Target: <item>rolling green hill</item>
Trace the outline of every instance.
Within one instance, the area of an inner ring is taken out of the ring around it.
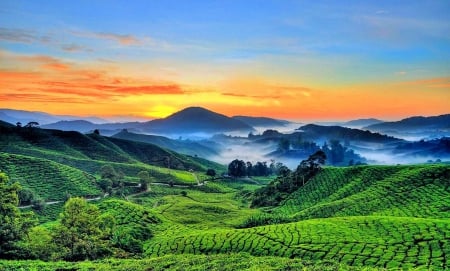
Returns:
[[[170,219],[173,228],[175,222],[180,225],[167,236],[167,229],[155,232],[155,237],[148,241],[146,254],[153,257],[169,254],[201,254],[248,253],[258,257],[274,256],[305,259],[318,262],[331,261],[352,266],[368,266],[380,268],[422,268],[436,270],[443,270],[449,267],[450,237],[449,203],[450,197],[450,165],[417,165],[415,166],[363,166],[343,168],[326,168],[303,187],[291,194],[289,198],[267,215],[284,218],[273,225],[268,225],[243,229],[216,226],[212,228],[201,228],[201,222],[194,223],[195,227],[187,225],[186,219],[203,218],[204,224],[209,223],[205,211],[201,212],[201,206],[196,207],[199,213],[186,212],[190,205],[182,206],[179,199],[172,201],[168,200],[168,204],[177,204],[177,215],[185,217],[176,219],[169,214],[161,214]],[[252,219],[252,214],[247,212],[247,218]],[[265,216],[258,212],[253,217]],[[294,221],[290,223],[280,223],[284,221]],[[220,206],[225,206],[223,199]],[[238,226],[237,219],[233,225]],[[228,212],[233,210],[227,207]]]
[[[0,269],[55,270],[65,264],[76,270],[88,270],[94,268],[106,270],[136,270],[193,269],[232,270],[236,269],[279,270],[305,268],[313,270],[356,270],[367,268],[447,270],[450,266],[450,164],[436,164],[401,166],[377,166],[325,167],[303,186],[290,194],[278,206],[269,208],[250,208],[253,191],[268,182],[266,177],[262,183],[249,179],[210,178],[204,175],[206,168],[225,170],[222,166],[200,158],[183,155],[149,144],[99,136],[95,134],[85,135],[75,132],[22,128],[0,123],[0,170],[7,174],[12,182],[16,181],[46,201],[58,201],[39,213],[40,229],[53,230],[67,193],[85,198],[103,195],[98,185],[101,166],[109,165],[121,174],[126,186],[121,193],[112,193],[106,197],[98,197],[89,203],[97,205],[105,221],[115,222],[111,239],[117,257],[140,257],[145,259],[136,260],[106,259],[95,262],[73,263],[12,262],[0,261]],[[137,173],[147,171],[153,182],[147,191],[139,191]]]
[[[291,195],[285,203],[273,212],[291,216],[298,220],[303,220],[309,218],[320,218],[342,216],[375,215],[409,217],[450,218],[450,167],[446,165],[419,165],[415,166],[364,166],[341,168],[326,168],[311,181]]]

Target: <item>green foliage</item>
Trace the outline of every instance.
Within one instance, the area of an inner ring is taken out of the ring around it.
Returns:
[[[142,171],[138,173],[137,177],[139,178],[140,182],[140,187],[142,191],[147,191],[148,188],[151,181],[150,175],[149,175],[148,171]]]
[[[312,218],[357,215],[380,215],[410,217],[448,218],[450,214],[447,207],[450,206],[450,200],[448,196],[450,184],[450,167],[446,165],[419,165],[415,166],[362,166],[347,168],[326,168],[303,187],[291,195],[282,206],[275,210],[275,212],[292,216],[297,220]]]
[[[206,175],[211,177],[215,177],[216,175],[216,171],[213,169],[210,168],[206,171]]]
[[[19,201],[19,205],[28,205],[32,204],[32,200],[33,201],[35,196],[34,195],[33,191],[29,189],[20,189],[18,193]]]
[[[27,236],[29,230],[35,223],[35,221],[30,213],[20,213],[17,207],[19,200],[17,195],[20,190],[20,185],[16,183],[10,185],[8,177],[4,173],[0,172],[0,258],[7,258],[7,259],[20,257],[22,255],[19,243]]]
[[[286,168],[280,167],[279,172],[279,176],[273,181],[266,186],[255,191],[253,200],[251,205],[252,207],[273,206],[277,206],[281,201],[285,199],[293,192],[304,185],[307,182],[321,170],[321,166],[325,163],[326,157],[325,153],[319,150],[308,157],[308,159],[301,161],[300,165],[297,167],[296,171],[292,172]]]
[[[55,271],[60,270],[95,271],[123,271],[127,270],[140,271],[146,271],[151,270],[156,271],[177,270],[182,271],[186,270],[199,271],[209,270],[213,271],[260,270],[276,270],[280,271],[285,270],[330,271],[343,270],[354,271],[361,270],[366,271],[385,270],[366,267],[354,267],[342,264],[332,261],[321,262],[304,260],[299,258],[291,259],[283,257],[268,256],[264,257],[255,257],[245,253],[233,254],[203,255],[167,255],[159,257],[144,259],[108,259],[99,261],[69,262],[16,261],[0,261],[0,270],[7,271],[14,271],[18,270],[29,271]]]
[[[115,226],[112,230],[112,244],[116,247],[130,253],[135,254],[141,253],[143,250],[143,241],[144,241],[152,237],[152,233],[151,226],[160,222],[158,218],[142,206],[128,202],[119,200],[106,200],[99,205],[100,209],[106,214],[110,216],[114,221]]]
[[[66,203],[60,216],[61,220],[59,225],[55,228],[53,240],[60,250],[58,256],[67,260],[76,260],[95,259],[109,254],[108,245],[108,240],[111,236],[105,236],[104,232],[109,233],[111,230],[101,229],[100,210],[95,206],[87,203],[84,199],[78,198],[71,198]]]
[[[89,174],[75,168],[47,160],[20,155],[0,153],[0,169],[8,174],[12,181],[20,183],[23,188],[33,192],[35,197],[41,198],[45,200],[64,200],[64,193],[69,191],[72,196],[77,196],[100,195],[100,190]]]
[[[52,242],[51,232],[47,229],[41,226],[38,226],[31,229],[28,235],[28,240],[27,238],[26,244],[30,252],[30,255],[32,258],[44,260],[50,260],[53,254],[55,254],[59,248]]]
[[[414,218],[374,217],[343,217],[340,218],[314,219],[295,223],[281,224],[237,230],[212,230],[187,234],[183,232],[169,236],[162,235],[156,236],[148,243],[147,254],[153,256],[160,256],[168,254],[204,254],[249,253],[255,256],[274,256],[307,260],[322,262],[335,261],[345,265],[399,268],[423,268],[435,270],[446,270],[448,266],[447,257],[449,244],[447,239],[450,233],[450,224],[449,220]],[[406,256],[412,252],[411,257]]]

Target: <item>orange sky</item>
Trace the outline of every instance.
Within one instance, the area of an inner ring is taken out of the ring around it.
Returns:
[[[373,117],[384,119],[398,119],[415,115],[434,115],[450,113],[450,25],[448,17],[450,6],[447,1],[408,4],[408,9],[386,2],[350,2],[346,7],[329,0],[328,5],[313,4],[245,1],[233,3],[177,3],[133,1],[125,5],[86,1],[46,3],[18,0],[1,2],[2,22],[0,26],[0,107],[63,114],[106,117],[120,116],[152,118],[163,117],[189,106],[201,106],[230,116],[235,115],[263,116],[296,120],[342,120]]]
[[[86,63],[73,63],[52,57],[35,55],[25,56],[2,51],[0,55],[15,67],[5,70],[0,70],[0,90],[0,107],[42,111],[58,114],[93,115],[101,116],[128,115],[153,118],[166,116],[187,106],[202,106],[227,115],[240,115],[263,116],[291,119],[349,119],[362,117],[397,118],[418,114],[425,115],[436,115],[450,112],[450,77],[443,77],[404,81],[400,80],[388,82],[372,82],[360,84],[330,85],[301,84],[294,82],[286,83],[276,78],[264,78],[252,75],[238,77],[232,74],[221,80],[204,80],[205,84],[201,85],[196,82],[181,83],[175,80],[163,80],[140,78],[112,64],[93,65]]]

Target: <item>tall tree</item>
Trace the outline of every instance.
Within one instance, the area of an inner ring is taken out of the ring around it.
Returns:
[[[110,236],[105,236],[103,232],[110,233],[110,230],[101,229],[102,223],[99,209],[94,205],[88,204],[85,199],[79,198],[70,198],[64,206],[63,212],[60,215],[60,224],[56,227],[53,239],[54,243],[61,249],[60,256],[66,260],[75,260],[96,259],[109,253],[108,246],[109,244],[107,240]]]
[[[36,222],[36,221],[31,213],[21,213],[17,207],[19,202],[18,193],[20,186],[18,183],[10,184],[7,175],[0,172],[0,258],[6,258],[8,259],[20,257],[23,251],[20,247],[20,241],[24,240],[27,235],[29,230]]]
[[[228,169],[228,173],[230,176],[237,177],[242,177],[246,175],[246,164],[245,162],[241,160],[235,159],[229,164]]]
[[[137,176],[140,180],[140,187],[142,191],[147,191],[149,189],[149,185],[151,180],[148,171],[140,171]]]

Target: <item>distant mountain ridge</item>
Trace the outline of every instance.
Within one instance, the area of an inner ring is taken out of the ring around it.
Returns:
[[[265,117],[260,117],[240,116],[234,116],[231,118],[239,120],[249,125],[249,126],[258,127],[268,127],[285,126],[289,124],[290,123],[289,121],[276,119]]]
[[[309,124],[296,129],[303,132],[304,132],[306,138],[311,139],[327,138],[328,140],[333,139],[342,140],[361,141],[377,143],[399,142],[404,141],[394,137],[357,129],[338,126],[324,126],[313,124]]]
[[[378,131],[394,130],[397,131],[407,131],[421,129],[450,129],[450,114],[446,114],[442,115],[428,117],[418,116],[406,118],[399,121],[390,122],[386,122],[370,125],[364,128],[369,130]]]
[[[353,127],[363,127],[380,123],[383,123],[384,121],[378,119],[372,118],[369,118],[365,119],[357,119],[349,121],[342,123],[342,126]]]
[[[101,131],[108,130],[114,133],[114,131],[118,132],[122,129],[129,129],[138,128],[143,123],[137,122],[113,123],[96,124],[85,120],[71,120],[69,121],[60,121],[53,123],[41,126],[41,128],[48,129],[54,129],[66,131],[76,131],[84,133],[91,132],[97,129]]]
[[[84,117],[82,118],[78,116],[64,115],[55,115],[43,112],[37,111],[30,111],[10,109],[0,109],[0,119],[13,124],[17,122],[21,122],[23,124],[33,121],[37,122],[41,124],[48,124],[59,121],[64,120],[76,120],[81,119],[95,123],[105,123],[108,121],[97,117]]]

